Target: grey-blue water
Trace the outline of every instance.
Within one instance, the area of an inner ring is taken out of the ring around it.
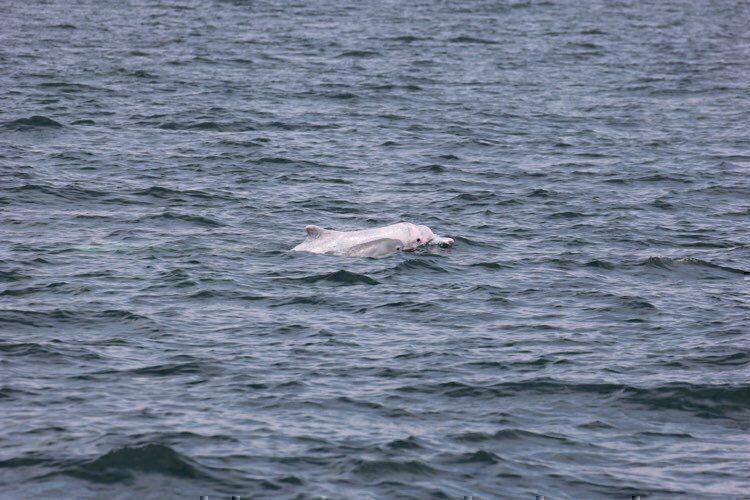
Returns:
[[[229,498],[535,498],[726,498],[750,493],[750,3],[739,1],[584,2],[418,1],[411,2],[121,1],[5,1],[0,4],[0,498]],[[336,229],[364,229],[405,220],[456,238],[456,245],[368,260],[294,253],[308,223]]]

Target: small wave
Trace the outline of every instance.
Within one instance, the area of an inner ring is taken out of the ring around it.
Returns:
[[[674,207],[674,205],[662,199],[657,199],[650,203],[651,206],[664,210],[672,210]]]
[[[5,282],[13,282],[27,279],[31,277],[17,270],[0,270],[0,281]]]
[[[620,300],[622,306],[632,310],[657,310],[656,306],[641,297],[635,296],[622,296],[617,298]]]
[[[63,358],[64,354],[56,349],[51,347],[36,343],[0,343],[0,352],[8,356],[25,356],[39,357],[47,359],[54,358]]]
[[[580,34],[585,35],[604,35],[607,33],[599,29],[587,29],[582,31],[581,30]]]
[[[231,132],[246,132],[256,130],[256,127],[252,124],[245,122],[222,123],[211,121],[183,123],[181,122],[168,121],[160,124],[157,127],[163,130],[182,131],[189,131],[193,130],[204,131]],[[141,125],[151,125],[147,121]]]
[[[189,295],[188,298],[193,299],[212,299],[229,300],[252,301],[266,300],[268,297],[261,295],[248,294],[240,291],[220,290],[210,290],[204,289]]]
[[[295,160],[289,158],[283,157],[263,157],[257,160],[258,163],[279,164],[291,164],[295,163]]]
[[[297,130],[304,127],[303,125],[284,122],[278,121],[274,121],[268,122],[262,124],[263,128],[268,128],[284,130],[290,131]]]
[[[504,397],[517,397],[522,394],[586,394],[598,397],[608,396],[623,404],[635,404],[655,409],[686,411],[705,418],[729,418],[737,412],[748,412],[747,402],[750,398],[750,384],[708,384],[672,383],[651,387],[638,387],[615,383],[578,383],[562,381],[549,378],[537,378],[516,382],[504,382],[488,385],[473,385],[460,382],[448,382],[400,387],[398,392],[436,394],[449,398]]]
[[[430,37],[425,37],[410,35],[401,35],[403,36],[398,36],[390,38],[387,40],[400,42],[411,43],[419,41],[427,41],[433,39]]]
[[[144,70],[136,70],[131,72],[130,71],[129,75],[135,78],[140,78],[155,79],[159,78],[157,76]]]
[[[593,50],[598,50],[602,48],[600,45],[590,42],[567,42],[565,45],[569,47]]]
[[[0,312],[0,324],[4,323],[33,326],[38,327],[73,322],[86,322],[99,319],[111,320],[110,311],[99,312],[79,311],[58,309],[47,311],[39,311],[15,309],[7,309]],[[146,318],[133,314],[132,319],[144,319]],[[75,287],[74,291],[79,289]]]
[[[422,87],[412,84],[403,85],[391,84],[384,84],[382,85],[378,85],[370,86],[368,87],[374,90],[395,90],[400,89],[410,91],[421,91]],[[402,119],[404,117],[399,117]]]
[[[439,472],[439,471],[420,461],[416,460],[403,462],[392,460],[356,460],[353,470],[355,474],[372,477],[389,476],[396,474],[405,474],[419,476],[431,476]]]
[[[200,122],[187,125],[186,129],[191,130],[197,130],[220,131],[226,129],[226,125],[217,122],[211,121],[206,121],[204,122]]]
[[[171,363],[137,368],[125,371],[119,371],[116,373],[128,373],[133,375],[165,377],[179,375],[187,375],[200,374],[206,372],[206,366],[196,362],[188,362],[186,363]]]
[[[53,462],[53,460],[48,458],[44,458],[31,456],[25,457],[17,457],[4,460],[0,460],[0,469],[6,468],[29,467],[41,465],[46,464]]]
[[[384,308],[396,308],[403,311],[414,312],[412,313],[421,312],[425,312],[433,310],[437,307],[434,303],[426,302],[421,302],[411,301],[405,300],[407,301],[401,301],[391,302],[384,304],[376,306],[377,309]]]
[[[449,42],[454,43],[462,43],[481,44],[485,44],[494,45],[499,43],[499,42],[491,40],[472,37],[470,36],[459,36],[452,38],[448,39]]]
[[[641,404],[652,408],[688,411],[703,417],[714,418],[728,417],[734,412],[747,412],[748,408],[747,402],[750,401],[750,385],[710,384],[699,384],[676,383],[645,389],[629,388],[625,394],[625,399],[631,402]]]
[[[291,305],[321,305],[329,303],[328,299],[315,295],[313,296],[307,296],[286,298],[269,306],[273,308],[286,306]]]
[[[607,270],[612,270],[616,268],[614,264],[604,260],[595,259],[584,264],[585,267]]]
[[[527,441],[531,440],[536,441],[553,441],[559,443],[564,443],[571,444],[573,442],[567,438],[519,429],[508,428],[499,430],[493,433],[471,431],[465,432],[451,436],[451,439],[460,442],[465,442],[472,443],[490,441],[517,440]]]
[[[167,199],[182,196],[186,196],[204,199],[209,199],[214,198],[214,196],[204,191],[198,190],[178,190],[160,186],[152,186],[148,188],[131,192],[133,195],[142,196],[151,196],[156,198]]]
[[[180,221],[205,227],[223,227],[224,224],[214,219],[202,216],[196,215],[181,214],[172,212],[163,212],[163,213],[145,216],[139,218],[134,221],[136,223],[141,223],[151,221],[167,221],[169,222]]]
[[[326,93],[319,93],[318,95],[325,98],[329,99],[340,100],[352,100],[360,98],[357,94],[350,92],[328,92]]]
[[[742,351],[727,354],[713,355],[709,355],[690,359],[690,361],[697,363],[717,366],[734,367],[746,365],[750,363],[750,353]]]
[[[429,165],[421,166],[411,169],[412,172],[418,173],[441,174],[447,171],[446,167],[438,164],[431,164]]]
[[[690,257],[684,258],[654,257],[650,257],[644,261],[640,265],[644,267],[672,271],[687,273],[696,273],[700,275],[714,275],[719,274],[750,275],[750,271],[711,263],[700,259]]]
[[[470,203],[466,204],[467,206],[478,205],[484,205],[485,202],[495,200],[497,197],[496,193],[489,191],[479,191],[481,192],[469,193],[462,193],[451,198],[451,201],[470,202],[477,202],[475,203]]]
[[[450,463],[465,464],[481,464],[490,465],[499,463],[502,459],[494,453],[484,450],[477,450],[479,451],[465,453],[451,456],[447,461]]]
[[[338,396],[334,401],[338,404],[371,410],[375,410],[384,408],[384,406],[376,402],[359,399],[356,399],[345,396]]]
[[[604,179],[602,182],[610,184],[625,184],[629,183],[629,180],[619,177],[611,177],[613,178]]]
[[[25,184],[21,186],[10,188],[9,191],[21,194],[28,194],[35,197],[41,194],[60,198],[72,201],[80,201],[107,196],[110,193],[95,190],[82,188],[75,185],[53,186],[38,184]]]
[[[78,92],[96,90],[102,90],[95,87],[84,84],[73,83],[67,82],[44,82],[37,85],[41,88],[51,88],[62,89],[62,91],[73,92]]]
[[[254,148],[263,147],[265,141],[261,138],[257,138],[253,140],[236,140],[224,139],[218,142],[221,145],[240,148]]]
[[[363,50],[352,50],[350,51],[346,51],[335,57],[342,58],[368,58],[375,57],[381,54],[375,51]]]
[[[378,115],[378,118],[382,118],[388,120],[404,120],[407,118],[406,117],[402,115],[392,114],[382,114]]]
[[[613,426],[605,422],[599,420],[595,420],[581,424],[577,426],[578,428],[589,429],[613,429]]]
[[[150,318],[125,310],[85,311],[58,309],[46,311],[40,311],[16,309],[8,309],[0,311],[0,326],[2,323],[36,327],[55,327],[65,323],[78,323],[85,324],[95,322],[105,322],[109,323],[139,321],[150,321]]]
[[[497,262],[476,262],[478,263],[473,263],[468,266],[473,267],[480,267],[485,269],[496,270],[512,268],[512,266],[506,264],[502,264]]]
[[[415,450],[424,448],[419,444],[418,439],[413,436],[409,436],[408,438],[404,439],[399,439],[389,442],[386,446],[391,449],[400,450]]]
[[[504,295],[508,292],[503,291],[501,288],[491,285],[484,284],[482,285],[476,285],[472,287],[467,290],[469,292],[482,292],[486,293],[491,297],[487,300],[502,303],[511,303]]]
[[[139,314],[132,312],[128,310],[118,309],[114,309],[110,310],[105,310],[97,315],[103,318],[120,320],[131,321],[147,320],[148,318]]]
[[[189,286],[195,286],[197,283],[193,281],[191,276],[188,272],[181,268],[177,268],[159,273],[160,280],[174,284],[176,288],[181,288]]]
[[[510,382],[487,385],[473,385],[452,381],[433,384],[425,384],[417,386],[403,386],[397,390],[401,392],[422,392],[432,394],[440,394],[446,397],[455,398],[488,396],[499,397],[508,397],[516,395],[522,392],[537,393],[571,392],[593,392],[597,394],[604,394],[622,389],[622,386],[615,384],[573,384],[569,385],[549,378],[539,378],[518,382]]]
[[[167,446],[158,444],[149,444],[145,445],[119,448],[109,452],[90,461],[68,468],[60,473],[100,483],[112,483],[129,480],[133,478],[134,473],[145,473],[158,474],[182,478],[204,478],[209,477],[196,463]]]
[[[339,178],[320,178],[314,179],[319,182],[334,184],[350,185],[354,183],[353,182],[345,179]]]
[[[558,195],[558,193],[554,191],[541,188],[536,188],[538,189],[534,189],[528,193],[527,197],[537,198],[547,198]]]
[[[24,396],[32,396],[37,393],[6,386],[4,387],[0,387],[0,401],[20,398]],[[0,460],[0,468],[2,467],[2,463]]]
[[[412,258],[401,262],[393,269],[398,272],[410,270],[429,270],[444,273],[448,271],[446,269],[428,259],[416,258]]]
[[[663,175],[664,174],[655,174],[636,178],[635,181],[648,182],[677,182],[687,184],[691,184],[695,182],[691,179],[683,177]]]
[[[471,246],[485,246],[485,244],[481,242],[473,240],[467,237],[463,236],[452,236],[455,241],[455,242],[459,242]]]
[[[559,212],[553,213],[547,216],[547,218],[552,219],[570,219],[586,217],[590,217],[592,215],[586,213],[571,211],[563,211]]]
[[[655,431],[645,431],[637,433],[637,435],[650,437],[674,438],[688,439],[693,437],[691,434],[683,433],[657,432]]]
[[[363,284],[370,285],[376,285],[380,283],[378,281],[366,275],[344,270],[340,270],[328,274],[316,275],[302,278],[301,281],[309,283],[324,282],[328,282],[346,285],[359,285]]]
[[[4,123],[1,128],[16,131],[24,131],[38,129],[63,128],[62,124],[45,116],[35,115],[28,118],[23,118]]]

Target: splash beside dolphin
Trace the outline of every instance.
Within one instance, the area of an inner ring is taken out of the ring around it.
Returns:
[[[423,245],[450,245],[455,241],[451,238],[436,236],[429,227],[403,222],[393,225],[377,228],[355,231],[340,231],[325,229],[312,225],[306,226],[307,237],[303,242],[293,248],[294,251],[302,251],[333,255],[360,257],[381,257],[399,251],[411,251]]]

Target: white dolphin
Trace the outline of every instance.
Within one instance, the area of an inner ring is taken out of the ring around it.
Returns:
[[[379,257],[398,251],[411,251],[422,245],[449,245],[455,242],[452,238],[436,236],[429,227],[405,222],[402,222],[388,226],[356,231],[340,231],[324,229],[313,225],[306,226],[307,238],[291,250],[324,254],[363,257]]]

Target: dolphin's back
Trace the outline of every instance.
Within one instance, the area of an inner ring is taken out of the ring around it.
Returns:
[[[313,225],[306,226],[307,238],[293,249],[295,251],[303,251],[322,254],[368,257],[377,257],[404,250],[412,250],[421,245],[429,243],[435,237],[429,228],[406,222],[401,222],[387,226],[353,231],[339,231],[326,229]],[[452,240],[442,238],[439,242],[452,243]]]

